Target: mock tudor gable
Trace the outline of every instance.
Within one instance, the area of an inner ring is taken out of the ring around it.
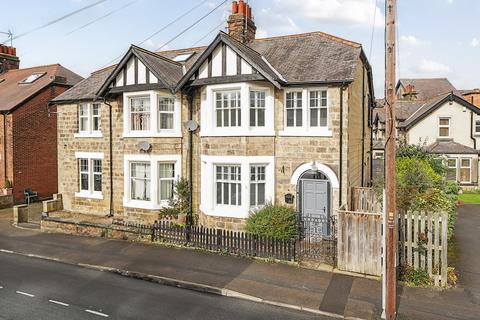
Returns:
[[[177,83],[183,75],[183,66],[179,63],[136,46],[132,45],[128,51],[98,91],[96,96],[103,96],[108,93],[116,93],[137,91],[157,89],[167,89],[173,92]]]

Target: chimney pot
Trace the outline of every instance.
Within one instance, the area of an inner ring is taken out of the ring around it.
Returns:
[[[251,19],[252,19],[252,7],[251,9],[250,5],[247,4],[247,17]]]
[[[246,14],[246,6],[244,1],[242,0],[239,1],[238,9],[238,13],[239,13],[245,16]]]
[[[233,1],[232,4],[232,14],[237,14],[238,12],[238,5],[237,1]]]

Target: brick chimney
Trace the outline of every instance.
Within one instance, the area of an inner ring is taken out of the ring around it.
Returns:
[[[0,74],[7,72],[8,70],[19,69],[20,61],[19,59],[16,55],[16,48],[7,46],[6,45],[0,44]]]
[[[233,38],[243,43],[247,43],[254,40],[256,32],[256,27],[252,15],[252,11],[251,7],[242,0],[237,1],[235,0],[232,3],[232,13],[228,19],[228,34]]]
[[[408,84],[405,88],[405,90],[403,94],[403,99],[408,100],[416,100],[417,98],[417,94],[418,94],[414,85],[410,84]]]

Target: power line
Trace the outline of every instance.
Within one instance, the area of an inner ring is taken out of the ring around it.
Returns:
[[[172,21],[160,29],[155,32],[151,35],[139,43],[137,44],[140,45],[141,45],[149,40],[164,30],[178,21],[196,9],[208,1],[209,0],[205,0],[196,5],[189,10]]]
[[[156,31],[148,37],[137,44],[139,46],[143,44],[164,30],[180,20],[181,19],[202,5],[208,1],[209,0],[204,0],[187,11],[173,20],[163,27]],[[122,54],[109,61],[109,62],[102,66],[101,68],[103,68],[111,64],[123,56],[123,52]]]
[[[195,22],[168,41],[156,50],[157,51],[159,51],[166,46],[178,38],[196,25],[215,11],[227,2],[229,0],[224,0],[218,5],[206,14],[200,18],[195,21]]]
[[[29,34],[47,27],[52,25],[76,14],[83,11],[98,5],[108,0],[100,0],[94,3],[83,7],[51,21],[45,24],[25,32],[13,37],[12,40],[16,40],[17,39],[25,36]],[[7,42],[5,42],[1,44],[5,44]]]
[[[138,1],[139,0],[134,0],[136,1],[132,1],[121,7],[111,11],[106,14],[95,19],[73,30],[65,34],[65,36],[69,35],[84,28],[97,22],[117,12],[122,10]]]
[[[373,49],[374,37],[375,32],[376,16],[377,12],[378,0],[375,0],[374,9],[373,21],[372,28],[371,38],[369,54],[369,60],[371,60],[372,53]]]
[[[192,47],[196,46],[199,43],[206,38],[212,33],[217,30],[224,24],[226,20],[222,20],[222,22],[218,25],[216,26],[212,29],[206,34],[192,45]]]

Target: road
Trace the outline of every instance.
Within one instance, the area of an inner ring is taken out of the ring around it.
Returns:
[[[331,319],[277,307],[230,298],[200,293],[182,289],[160,285],[104,272],[33,258],[4,253],[0,253],[0,319],[32,319],[41,320],[70,319],[216,319]]]

